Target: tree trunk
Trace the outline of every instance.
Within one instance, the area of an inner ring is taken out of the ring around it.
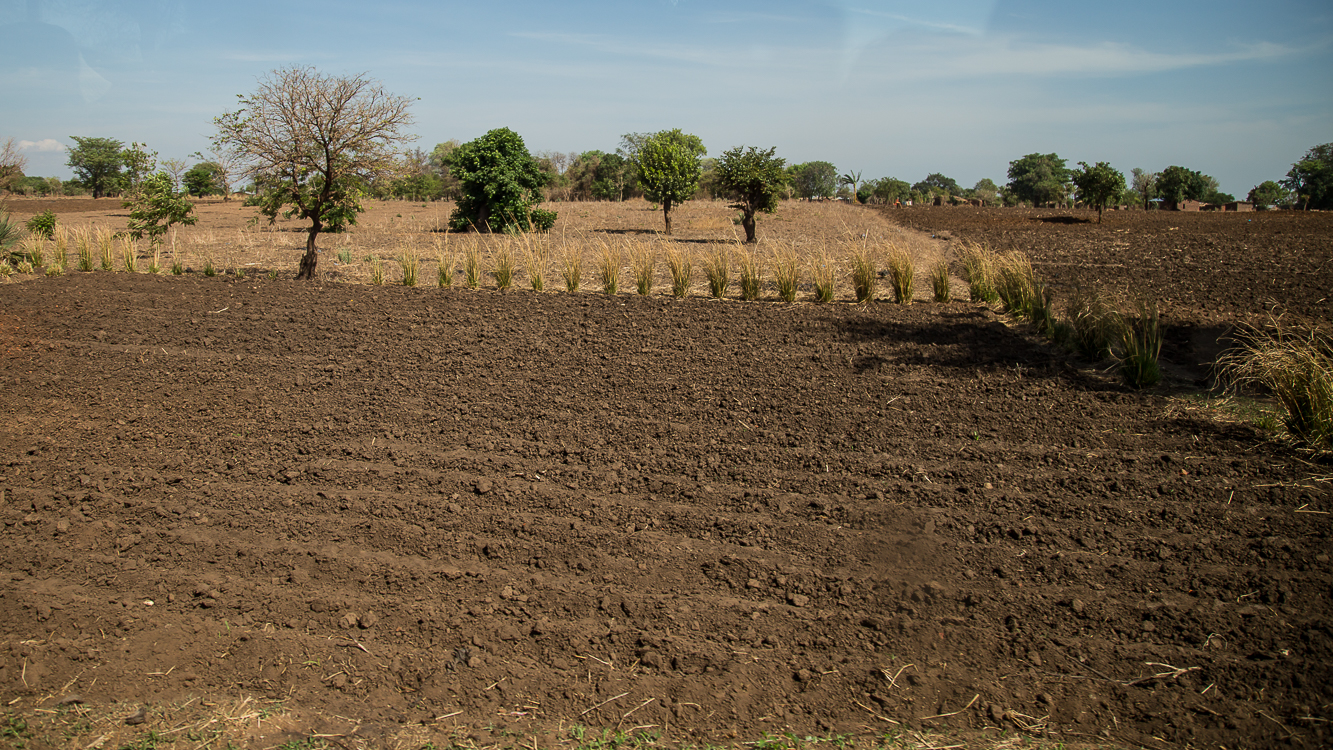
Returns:
[[[317,258],[316,239],[320,229],[320,224],[316,219],[308,232],[308,236],[305,252],[300,262],[297,280],[313,280],[317,273]]]
[[[671,222],[671,217],[670,213],[671,209],[671,201],[668,199],[663,199],[663,206],[665,225],[665,234],[670,237],[672,233]]]
[[[756,243],[756,224],[755,213],[752,211],[744,211],[742,219],[742,225],[745,231],[747,243]]]

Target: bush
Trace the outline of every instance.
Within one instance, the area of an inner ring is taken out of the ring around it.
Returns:
[[[529,213],[532,231],[542,233],[549,232],[553,227],[557,218],[557,212],[542,209],[534,209]]]
[[[57,217],[52,211],[48,210],[40,214],[31,217],[25,225],[28,232],[48,240],[53,239],[57,223]]]

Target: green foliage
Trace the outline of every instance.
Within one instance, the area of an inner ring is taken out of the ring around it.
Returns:
[[[142,239],[146,234],[154,245],[159,243],[172,224],[192,225],[197,222],[197,217],[192,215],[195,206],[186,198],[174,192],[171,177],[164,172],[160,172],[143,180],[133,199],[122,204],[131,210],[128,226],[130,236]]]
[[[860,192],[864,197],[858,196],[863,203],[892,204],[896,201],[910,200],[911,186],[905,181],[890,177],[886,177],[866,182],[861,186]]]
[[[1253,187],[1247,196],[1247,200],[1254,204],[1256,208],[1263,210],[1284,204],[1291,198],[1291,192],[1276,181],[1269,180]]]
[[[1137,302],[1136,314],[1131,316],[1118,315],[1118,325],[1121,350],[1120,354],[1119,371],[1127,385],[1140,390],[1152,387],[1161,381],[1161,373],[1158,361],[1163,338],[1156,304],[1142,299]]]
[[[1244,385],[1257,386],[1272,393],[1285,412],[1284,424],[1292,436],[1317,450],[1333,451],[1333,340],[1314,327],[1286,324],[1276,316],[1266,328],[1250,328],[1240,335],[1241,346],[1221,360],[1222,370],[1228,379],[1231,392]]]
[[[0,212],[0,257],[7,258],[13,253],[13,249],[23,238],[24,230],[21,224],[16,220],[12,219],[8,212]]]
[[[789,176],[797,197],[802,198],[831,198],[836,194],[839,176],[838,171],[834,165],[825,161],[815,161],[792,166],[789,170]]]
[[[549,178],[539,167],[519,135],[506,127],[489,131],[483,136],[451,150],[446,159],[452,175],[458,179],[461,196],[450,219],[450,228],[454,231],[510,232],[530,230],[532,209],[542,200],[541,190]],[[540,221],[548,230],[554,222],[554,212],[544,212]]]
[[[1169,207],[1174,207],[1187,200],[1205,200],[1209,185],[1209,178],[1201,173],[1178,166],[1169,166],[1158,175],[1155,186],[1157,193]]]
[[[57,224],[57,217],[51,210],[47,210],[42,213],[31,217],[25,225],[28,232],[32,234],[49,240],[54,238],[54,235]]]
[[[68,151],[67,165],[73,169],[77,181],[92,192],[94,198],[100,198],[120,190],[125,164],[125,155],[122,141],[108,138],[82,137],[70,136],[78,144]]]
[[[1135,167],[1131,171],[1131,188],[1137,195],[1145,211],[1151,206],[1150,201],[1156,196],[1157,182],[1159,174]]]
[[[1045,154],[1033,153],[1011,162],[1007,173],[1010,180],[1008,186],[1017,199],[1036,205],[1063,202],[1068,196],[1070,180],[1070,172],[1065,166],[1065,161],[1056,154]]]
[[[1333,209],[1333,142],[1312,147],[1302,160],[1294,164],[1282,184],[1296,195],[1305,209],[1326,210]]]
[[[963,192],[962,188],[951,178],[939,173],[932,173],[923,180],[911,186],[911,190],[918,192],[925,196],[942,195],[949,196],[958,195]]]
[[[557,218],[557,212],[544,209],[538,209],[534,208],[529,214],[529,218],[531,223],[531,231],[541,233],[549,232],[553,227]]]
[[[742,146],[726,151],[718,158],[715,169],[715,178],[717,186],[734,201],[730,206],[743,212],[741,221],[746,233],[746,242],[756,242],[756,212],[774,213],[779,204],[779,200],[788,180],[784,159],[774,157],[775,149],[761,150],[754,147],[747,148]]]
[[[684,133],[679,129],[661,131],[644,139],[633,156],[634,169],[648,201],[661,204],[664,213],[665,233],[671,235],[671,211],[674,206],[692,198],[698,190],[701,171],[700,160],[707,152],[698,136]],[[624,137],[630,139],[631,134]]]
[[[199,197],[225,194],[223,183],[224,178],[221,167],[215,162],[208,161],[195,164],[183,175],[183,183],[189,195]]]
[[[1104,208],[1119,199],[1125,190],[1125,179],[1122,173],[1114,169],[1106,162],[1097,162],[1095,166],[1089,166],[1084,162],[1079,162],[1080,168],[1072,174],[1072,180],[1082,201],[1098,210],[1098,223],[1101,223]]]

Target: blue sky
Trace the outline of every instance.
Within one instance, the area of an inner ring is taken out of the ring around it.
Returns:
[[[822,159],[868,178],[891,176],[913,182],[939,171],[968,187],[985,176],[1003,184],[1009,162],[1031,152],[1056,152],[1070,163],[1106,161],[1127,174],[1135,166],[1156,171],[1174,164],[1206,172],[1239,197],[1263,179],[1280,179],[1308,148],[1333,139],[1333,4],[1322,1],[1121,2],[1109,4],[1036,0],[699,2],[695,0],[477,3],[473,2],[182,2],[178,0],[0,0],[0,140],[13,136],[26,145],[30,174],[69,176],[62,150],[73,134],[145,142],[164,159],[206,149],[215,118],[273,68],[308,64],[327,74],[368,73],[392,92],[415,97],[417,145],[425,149],[450,138],[467,141],[497,126],[515,129],[533,151],[614,150],[623,133],[678,128],[701,136],[711,156],[738,145],[772,146],[791,163]]]

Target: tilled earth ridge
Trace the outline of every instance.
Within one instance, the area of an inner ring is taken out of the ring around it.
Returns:
[[[358,725],[362,737],[412,724],[486,745],[522,734],[543,742],[571,724],[659,732],[676,742],[753,740],[766,732],[865,733],[897,726],[974,729],[989,726],[1143,746],[1324,747],[1332,714],[1328,467],[1187,401],[1124,391],[971,304],[795,306],[620,296],[364,287],[260,280],[78,273],[0,287],[3,572],[0,576],[0,697],[12,711],[33,711],[74,692],[90,704],[150,705],[147,729],[162,730],[159,709],[193,697],[250,695]]]

